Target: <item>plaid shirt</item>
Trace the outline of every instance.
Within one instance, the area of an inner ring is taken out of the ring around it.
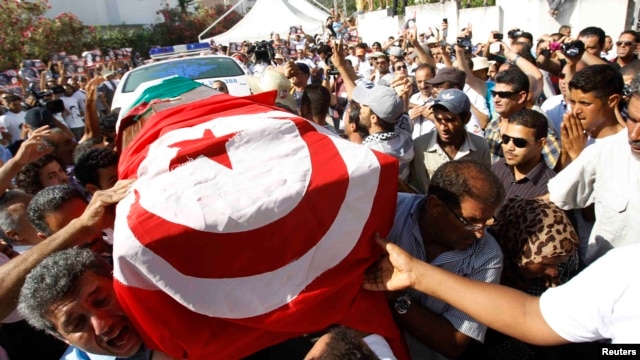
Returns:
[[[500,115],[496,114],[487,125],[484,131],[485,138],[489,146],[492,164],[504,157],[501,145],[502,143],[500,129]],[[554,169],[559,159],[561,150],[560,142],[558,139],[559,135],[557,134],[553,125],[548,118],[549,126],[547,140],[542,150],[542,155],[543,159],[549,168]]]

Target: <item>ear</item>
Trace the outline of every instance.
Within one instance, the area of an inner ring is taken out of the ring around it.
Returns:
[[[544,146],[545,146],[547,142],[547,138],[546,137],[539,140],[539,145],[540,149],[544,148]]]
[[[523,91],[519,93],[518,103],[520,104],[525,103],[529,97],[530,92],[528,91]]]
[[[426,205],[428,209],[429,214],[431,214],[435,217],[437,218],[441,212],[442,208],[442,205],[439,199],[434,196],[429,196],[429,197],[426,202]]]
[[[461,118],[463,125],[466,125],[470,120],[472,114],[471,113],[470,111],[463,116]]]
[[[96,191],[101,190],[98,187],[93,184],[86,184],[85,187],[89,193],[93,195]]]
[[[6,231],[5,232],[5,236],[10,239],[14,242],[17,243],[21,243],[24,239],[23,237],[18,234],[15,230],[8,230]]]
[[[615,109],[620,101],[621,99],[621,95],[619,94],[614,94],[610,96],[609,95],[608,101],[607,103],[610,108]]]

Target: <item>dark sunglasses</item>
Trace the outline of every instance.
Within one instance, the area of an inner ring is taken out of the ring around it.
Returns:
[[[634,42],[630,41],[617,41],[616,44],[617,46],[621,46],[624,45],[628,47],[629,47],[635,44]]]
[[[526,139],[513,137],[503,134],[501,138],[502,140],[502,144],[504,145],[508,145],[510,141],[513,141],[514,146],[517,148],[525,148],[529,143]]]
[[[492,97],[498,96],[499,97],[503,99],[507,99],[517,94],[519,92],[509,91],[497,91],[491,90],[490,92]]]
[[[407,68],[407,66],[405,65],[400,65],[402,66],[395,67],[396,72],[397,71],[402,70],[406,70]]]

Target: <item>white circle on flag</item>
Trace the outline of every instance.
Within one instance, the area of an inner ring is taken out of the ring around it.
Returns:
[[[220,118],[189,128],[175,130],[161,136],[150,146],[147,157],[141,164],[138,171],[139,182],[136,187],[140,194],[142,207],[165,220],[184,225],[200,231],[217,232],[238,232],[259,228],[280,218],[293,210],[304,195],[311,176],[311,162],[307,145],[298,134],[298,130],[294,122],[272,119],[264,114]],[[205,156],[198,156],[169,172],[170,162],[178,155],[179,148],[171,146],[182,141],[202,138],[207,128],[216,138],[236,134],[228,142],[227,146],[231,169]],[[176,181],[180,181],[179,191],[175,191]],[[274,209],[268,212],[259,211],[263,208]]]

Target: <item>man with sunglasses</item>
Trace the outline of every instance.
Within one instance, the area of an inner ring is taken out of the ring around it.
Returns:
[[[616,63],[622,67],[630,63],[638,60],[637,53],[637,45],[640,41],[640,34],[633,30],[626,30],[621,33],[618,40],[615,44],[616,46],[617,56],[612,62]]]
[[[490,148],[492,164],[504,157],[501,145],[501,137],[508,123],[510,116],[523,109],[525,109],[529,93],[529,78],[523,71],[513,66],[496,74],[496,83],[494,89],[490,91],[492,97],[495,104],[495,110],[497,114],[489,123],[485,129],[485,138]],[[548,140],[544,145],[542,151],[543,158],[548,167],[554,169],[560,156],[560,146],[555,136],[547,135]]]
[[[547,182],[556,175],[555,171],[547,167],[542,158],[542,150],[546,141],[548,129],[548,123],[544,115],[534,110],[524,109],[510,116],[505,130],[502,134],[502,148],[504,157],[493,164],[492,169],[502,182],[506,193],[505,200],[513,197],[532,198],[538,197],[548,193]]]
[[[394,223],[388,236],[389,240],[421,260],[448,271],[479,281],[498,283],[502,269],[502,253],[495,239],[484,230],[493,223],[493,214],[504,198],[504,189],[499,179],[488,167],[469,159],[449,161],[438,168],[431,179],[427,195],[399,194]],[[456,358],[462,353],[471,341],[483,341],[486,327],[466,314],[426,294],[412,290],[404,292],[389,293],[390,305],[400,328],[404,330],[411,354],[412,359],[429,359]]]
[[[375,67],[376,71],[371,74],[371,79],[376,86],[390,86],[393,79],[393,74],[390,70],[390,62],[389,58],[386,54],[382,54],[375,59]]]

